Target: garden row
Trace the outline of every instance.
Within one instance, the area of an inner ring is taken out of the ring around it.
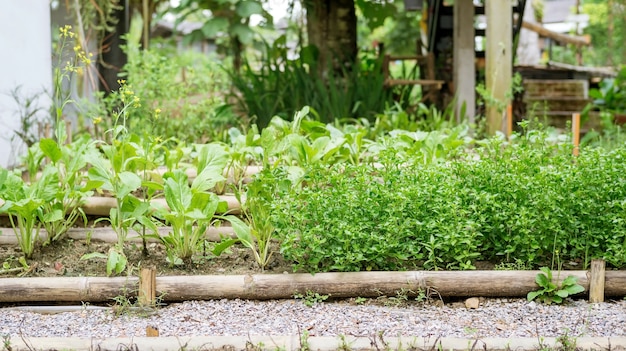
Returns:
[[[370,129],[356,125],[326,125],[309,119],[307,107],[290,122],[276,118],[260,133],[253,127],[245,134],[231,128],[230,142],[187,146],[149,136],[141,137],[126,131],[123,109],[116,124],[102,141],[84,137],[66,145],[65,128],[60,123],[53,138],[44,139],[29,149],[22,170],[0,170],[0,212],[8,214],[23,254],[29,258],[40,243],[39,228],[47,232],[46,243],[61,239],[87,212],[89,198],[109,203],[105,210],[97,213],[117,235],[117,244],[107,255],[107,273],[122,273],[127,265],[124,244],[133,230],[166,246],[169,264],[182,264],[199,251],[208,228],[225,221],[231,223],[235,237],[226,237],[212,251],[216,256],[231,245],[240,243],[251,250],[260,267],[266,267],[272,256],[270,241],[279,241],[281,255],[299,270],[314,272],[322,271],[474,269],[477,261],[519,265],[527,269],[573,262],[585,269],[592,258],[604,258],[611,267],[622,268],[626,263],[626,187],[624,183],[626,147],[609,150],[587,147],[575,158],[567,138],[554,138],[543,130],[529,130],[508,142],[498,137],[478,141],[468,137],[464,126],[433,132],[394,130],[369,138]],[[251,163],[262,167],[250,180],[246,171]],[[230,205],[216,193],[230,192]]]

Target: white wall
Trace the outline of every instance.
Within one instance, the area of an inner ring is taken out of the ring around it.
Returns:
[[[13,132],[20,124],[19,107],[10,94],[17,86],[21,86],[22,99],[40,94],[40,98],[35,103],[42,109],[39,113],[39,118],[44,119],[48,113],[49,100],[43,92],[51,90],[51,48],[50,5],[49,0],[0,0],[0,166],[5,167],[16,164],[19,160],[19,154],[24,152],[24,146]]]

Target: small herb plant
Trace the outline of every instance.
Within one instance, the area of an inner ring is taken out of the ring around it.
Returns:
[[[577,284],[577,278],[571,275],[564,279],[562,282],[558,283],[558,276],[556,281],[553,280],[553,273],[548,267],[540,267],[541,273],[538,273],[535,280],[540,289],[536,291],[532,291],[527,294],[527,299],[530,301],[537,299],[546,304],[551,304],[552,302],[560,304],[564,301],[564,299],[572,295],[583,292],[584,289],[581,285]]]

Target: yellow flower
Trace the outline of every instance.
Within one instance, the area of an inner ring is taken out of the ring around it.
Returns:
[[[93,120],[93,124],[96,125],[102,122],[102,117],[98,116],[97,118],[96,116]]]
[[[154,111],[154,118],[157,119],[160,117],[161,110],[160,108],[156,108]]]

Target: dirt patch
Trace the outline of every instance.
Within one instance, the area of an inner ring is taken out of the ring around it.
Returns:
[[[284,261],[278,252],[278,245],[272,248],[274,252],[272,262],[262,271],[257,264],[251,251],[241,245],[234,245],[218,257],[211,253],[212,246],[216,244],[208,241],[202,250],[184,265],[173,265],[167,262],[167,256],[165,248],[162,244],[154,243],[147,243],[145,251],[142,243],[131,242],[125,245],[125,253],[128,259],[127,274],[138,275],[139,267],[155,267],[158,275],[198,275],[276,273],[293,272],[292,265]],[[63,239],[49,245],[38,248],[31,259],[26,260],[31,270],[23,270],[18,258],[23,256],[18,246],[0,246],[0,262],[5,272],[1,277],[14,276],[50,277],[59,276],[106,276],[106,260],[101,258],[81,259],[83,255],[95,252],[106,254],[114,244],[82,240]]]

